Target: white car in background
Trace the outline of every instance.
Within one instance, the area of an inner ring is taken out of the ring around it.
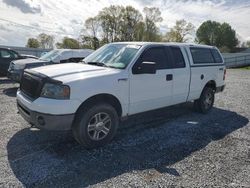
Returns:
[[[73,62],[71,63],[77,63],[81,61],[95,50],[87,49],[57,49],[49,52],[39,58],[35,59],[36,58],[31,58],[16,60],[11,62],[9,67],[7,76],[14,81],[19,82],[21,81],[21,79],[24,69],[28,69],[42,66],[56,64]]]

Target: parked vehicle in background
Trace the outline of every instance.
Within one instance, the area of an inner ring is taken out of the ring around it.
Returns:
[[[6,76],[8,72],[9,64],[10,66],[11,61],[15,60],[28,58],[27,55],[21,55],[17,52],[8,48],[0,48],[0,76]]]
[[[42,56],[38,59],[31,58],[27,59],[13,61],[11,62],[8,70],[8,74],[7,76],[14,81],[19,82],[20,82],[24,69],[28,69],[37,67],[42,66],[55,64],[73,62],[73,63],[77,63],[84,59],[86,57],[94,51],[90,49],[56,49],[58,50],[53,50],[49,52]]]
[[[210,111],[213,106],[215,93],[224,91],[226,70],[223,59],[219,51],[216,47],[201,45],[193,45],[177,43],[161,43],[123,42],[121,43],[112,43],[104,46],[93,53],[84,60],[85,63],[76,64],[70,63],[25,70],[17,95],[17,103],[20,114],[29,122],[34,126],[41,129],[56,130],[72,130],[75,138],[78,142],[88,148],[92,148],[101,146],[109,142],[114,136],[119,124],[119,120],[131,115],[189,101],[194,101],[194,109],[205,114]]]
[[[28,59],[26,58],[31,58],[38,59],[38,57],[33,55],[23,54],[21,54],[22,57]]]
[[[42,52],[40,57],[48,53],[49,52]]]

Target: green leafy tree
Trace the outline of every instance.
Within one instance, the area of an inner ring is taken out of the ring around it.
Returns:
[[[230,49],[231,50],[235,48],[238,44],[239,42],[236,36],[236,31],[232,29],[232,27],[227,23],[223,23],[222,25],[221,23],[220,30],[220,45],[217,46],[222,47],[224,46]]]
[[[195,28],[193,24],[189,22],[185,21],[187,20],[181,19],[183,20],[177,20],[175,25],[174,27],[170,29],[170,31],[166,33],[166,41],[173,42],[186,42],[191,39],[190,38],[194,32]]]
[[[196,39],[198,43],[201,43],[209,45],[217,45],[219,43],[220,29],[220,23],[213,21],[208,20],[210,21],[203,22],[199,28],[198,29],[196,33]]]
[[[79,42],[75,39],[67,37],[64,37],[61,43],[57,42],[59,43],[56,44],[57,48],[74,49],[79,49],[80,47],[80,46]]]
[[[212,21],[209,20],[201,24],[196,33],[197,41],[199,43],[216,46],[219,48],[224,49],[228,49],[228,51],[231,51],[237,46],[238,42],[238,41],[235,30],[227,23],[224,23],[222,24],[218,22]]]
[[[31,48],[39,48],[40,46],[40,45],[39,41],[35,38],[29,38],[27,42],[26,47]]]

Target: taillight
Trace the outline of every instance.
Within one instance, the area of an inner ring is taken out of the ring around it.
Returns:
[[[223,81],[224,79],[225,81],[226,75],[226,69],[224,69]]]

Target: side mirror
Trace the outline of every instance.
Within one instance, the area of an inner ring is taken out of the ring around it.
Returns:
[[[135,74],[156,74],[156,63],[154,62],[143,62],[133,70],[134,75]]]

